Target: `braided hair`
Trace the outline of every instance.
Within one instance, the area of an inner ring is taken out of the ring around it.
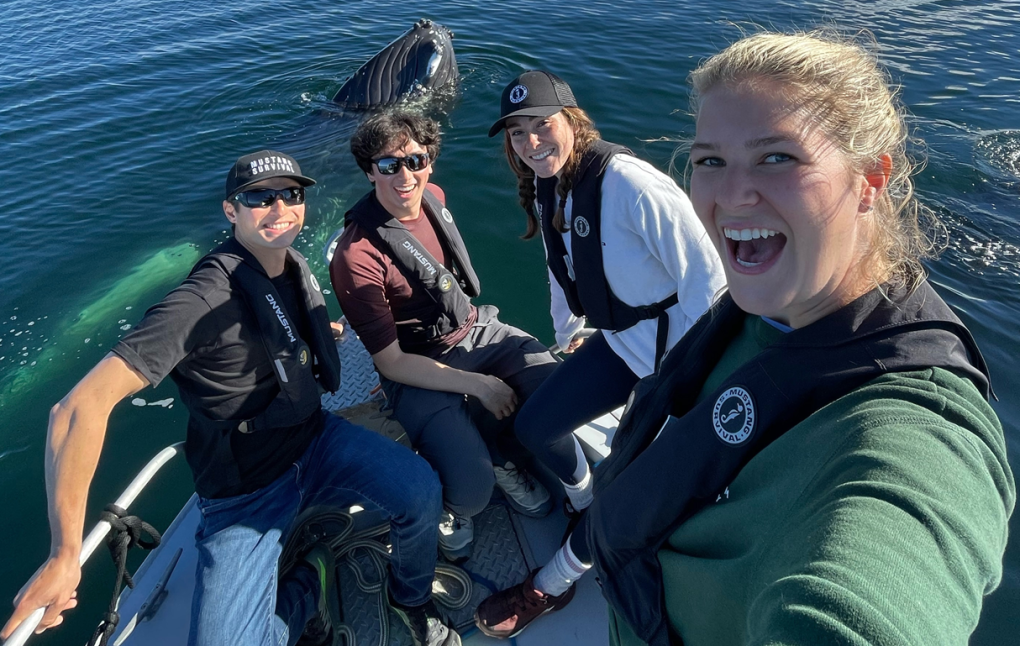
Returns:
[[[557,186],[559,201],[552,223],[555,229],[562,232],[569,230],[565,223],[565,206],[581,160],[595,142],[601,137],[592,120],[582,109],[574,107],[564,107],[560,112],[573,130],[574,144],[570,154],[561,172]],[[536,186],[535,173],[515,152],[511,142],[509,128],[504,134],[504,150],[509,166],[516,176],[518,181],[519,202],[527,215],[527,228],[522,238],[526,240],[535,236],[540,229],[540,224],[535,214]]]

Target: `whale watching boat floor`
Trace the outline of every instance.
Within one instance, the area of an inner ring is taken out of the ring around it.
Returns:
[[[473,555],[463,566],[471,580],[472,593],[466,607],[449,613],[462,635],[465,645],[514,644],[522,646],[599,645],[608,643],[607,609],[594,576],[581,577],[574,600],[564,609],[540,618],[515,638],[504,640],[491,638],[478,631],[471,620],[475,606],[492,592],[522,581],[530,570],[547,562],[560,545],[567,525],[560,499],[548,517],[537,519],[521,516],[501,502],[498,492],[489,507],[476,517],[476,537]],[[134,576],[136,588],[123,590],[119,607],[120,623],[110,642],[116,644],[157,646],[186,643],[197,559],[194,538],[199,516],[194,495],[163,534],[163,541],[144,561]],[[389,628],[379,622],[381,598],[357,591],[365,575],[354,576],[352,564],[338,561],[338,574],[346,624],[352,620],[357,646],[399,646],[410,641],[399,621],[390,621]],[[378,377],[370,358],[357,337],[349,332],[337,343],[344,368],[344,385],[341,393],[322,397],[327,410],[346,413],[358,407],[372,411]],[[595,463],[605,457],[619,417],[619,409],[596,420],[575,431],[590,461]],[[354,506],[355,531],[361,531],[375,516]],[[392,425],[378,431],[392,436]],[[551,480],[550,474],[539,474],[542,480]],[[375,403],[375,417],[382,417]]]

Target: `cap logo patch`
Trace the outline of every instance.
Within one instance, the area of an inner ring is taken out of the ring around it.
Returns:
[[[590,226],[587,220],[582,215],[574,219],[572,228],[577,235],[583,238],[588,236],[590,232]]]
[[[453,217],[451,213],[447,208],[443,208],[441,214],[443,219],[448,223],[453,223]]]
[[[720,395],[715,404],[712,413],[712,420],[714,429],[718,437],[724,442],[731,445],[739,445],[746,441],[753,433],[756,420],[756,414],[754,402],[749,392],[744,388],[737,386],[727,390]]]
[[[254,176],[270,171],[280,172],[281,171],[289,173],[296,174],[291,161],[285,158],[277,156],[270,156],[251,161],[249,165],[249,172]]]
[[[511,89],[509,96],[510,103],[518,104],[528,97],[528,88],[525,86],[520,84]]]

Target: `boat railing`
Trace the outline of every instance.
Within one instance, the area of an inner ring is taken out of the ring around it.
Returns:
[[[126,510],[162,467],[171,459],[183,451],[184,442],[178,442],[161,450],[135,477],[114,504],[119,507]],[[46,608],[39,608],[20,624],[4,644],[4,646],[23,646],[42,620]],[[99,522],[89,533],[84,540],[78,563],[83,566],[96,549],[106,538],[112,525],[106,520]]]

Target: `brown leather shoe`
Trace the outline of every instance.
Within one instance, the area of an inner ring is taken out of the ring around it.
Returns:
[[[476,610],[474,618],[477,627],[483,634],[498,638],[510,638],[515,637],[534,620],[546,613],[558,610],[566,606],[572,599],[576,590],[576,585],[572,585],[567,591],[558,596],[544,595],[535,589],[534,578],[539,570],[535,569],[530,573],[524,582],[492,595],[483,601]],[[500,629],[494,627],[516,618],[512,627]]]

